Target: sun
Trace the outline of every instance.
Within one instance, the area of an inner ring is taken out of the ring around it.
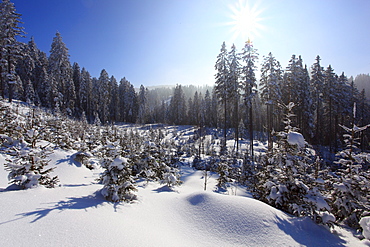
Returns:
[[[264,25],[260,22],[264,19],[260,16],[264,9],[259,8],[259,6],[256,2],[253,6],[249,5],[248,1],[240,0],[234,4],[229,6],[231,12],[229,18],[230,16],[231,21],[226,24],[231,27],[232,39],[233,43],[234,41],[240,38],[244,41],[248,39],[252,40],[259,36],[260,36],[260,31],[264,29]]]

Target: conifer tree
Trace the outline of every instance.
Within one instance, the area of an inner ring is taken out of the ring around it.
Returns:
[[[92,110],[91,112],[92,106],[92,80],[90,75],[88,71],[84,68],[82,68],[81,75],[81,81],[78,94],[79,96],[80,103],[79,104],[82,111],[86,113],[87,118],[91,118],[92,116]]]
[[[180,125],[185,123],[186,105],[184,94],[181,85],[176,85],[173,95],[170,102],[169,109],[169,116],[171,124]]]
[[[240,91],[240,80],[241,66],[239,62],[240,59],[239,54],[237,54],[235,45],[233,44],[231,48],[231,50],[228,54],[229,70],[228,78],[229,82],[229,93],[232,105],[232,115],[233,113],[232,119],[233,127],[235,131],[236,151],[238,152],[239,148],[239,119],[240,121],[239,113]]]
[[[261,70],[261,78],[260,82],[261,92],[261,97],[262,101],[267,107],[267,114],[266,118],[267,122],[268,142],[268,147],[270,151],[272,147],[272,133],[273,129],[278,130],[279,118],[280,116],[278,104],[281,103],[281,96],[282,70],[279,62],[273,57],[272,53],[268,53],[270,54],[266,57],[264,59]]]
[[[333,114],[334,113],[333,109],[335,93],[335,89],[337,78],[337,76],[331,66],[330,64],[325,71],[324,88],[324,105],[325,103],[324,113],[327,130],[328,130],[325,136],[326,141],[325,144],[329,145],[330,151],[332,153],[334,138],[335,138],[333,132],[334,127]]]
[[[137,118],[138,123],[145,123],[149,122],[149,113],[148,96],[148,92],[146,88],[142,85],[141,85],[139,90],[138,101],[138,120]]]
[[[52,96],[55,102],[54,107],[57,103],[61,110],[72,111],[74,108],[74,103],[76,99],[75,90],[73,80],[73,73],[71,65],[69,59],[68,49],[62,39],[61,35],[58,31],[53,39],[50,52],[48,72],[51,77],[52,88],[55,87],[57,91],[52,90],[53,95]]]
[[[322,120],[323,112],[323,106],[324,84],[324,70],[322,66],[321,68],[320,61],[321,60],[319,55],[317,55],[316,60],[316,62],[312,65],[311,70],[311,87],[312,93],[314,100],[314,105],[316,113],[315,114],[315,137],[314,142],[316,143],[320,143],[321,141],[323,131],[322,128],[323,118]]]
[[[244,101],[245,105],[248,110],[249,124],[250,151],[250,154],[253,160],[254,155],[253,144],[253,99],[256,92],[256,87],[257,87],[255,74],[256,66],[255,64],[258,57],[257,49],[255,49],[251,41],[249,39],[245,44],[241,55],[244,65],[242,68],[242,78],[241,82],[242,86],[242,90],[244,91]]]
[[[109,81],[109,94],[110,98],[109,107],[109,121],[112,123],[118,121],[118,100],[119,102],[118,95],[118,85],[117,81],[114,76],[111,76],[110,80]]]
[[[17,41],[17,37],[22,37],[24,33],[23,29],[20,25],[21,23],[20,19],[21,15],[17,13],[13,3],[9,0],[3,0],[0,4],[0,96],[5,97],[5,89],[8,88],[9,95],[9,102],[12,102],[14,87],[17,83],[17,78],[15,70],[16,61],[21,57],[21,43]]]
[[[81,102],[80,98],[80,94],[79,94],[82,81],[82,77],[81,70],[79,64],[75,62],[72,67],[73,73],[73,79],[74,87],[76,95],[76,99],[74,109],[75,107],[75,113],[76,115],[80,115],[81,113],[81,109],[80,102]]]
[[[226,132],[228,125],[227,126],[228,116],[228,102],[230,98],[229,91],[228,92],[229,86],[229,84],[228,75],[229,77],[228,55],[225,42],[224,41],[221,47],[220,53],[217,57],[217,62],[216,60],[215,68],[217,72],[215,76],[216,77],[215,88],[215,94],[218,98],[223,106],[224,112],[224,120],[223,129],[224,139],[222,144],[224,149],[225,147],[226,149]]]
[[[340,167],[336,173],[337,176],[333,176],[332,180],[333,184],[332,199],[331,203],[334,215],[336,216],[338,222],[343,222],[352,227],[359,228],[359,222],[360,218],[370,212],[370,188],[369,171],[366,167],[366,163],[370,163],[370,157],[368,153],[361,152],[359,148],[360,144],[359,134],[367,129],[370,125],[360,127],[355,124],[356,108],[356,104],[354,104],[352,125],[350,128],[342,125],[340,126],[347,132],[344,134],[345,142],[345,148],[337,153],[338,160],[336,162]]]
[[[98,112],[101,120],[103,124],[106,124],[109,118],[109,106],[110,102],[109,87],[110,82],[109,77],[107,72],[103,69],[100,74],[100,76],[97,83],[98,83],[97,87],[98,91]]]

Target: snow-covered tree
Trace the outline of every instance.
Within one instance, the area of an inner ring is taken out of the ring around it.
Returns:
[[[51,177],[50,174],[55,168],[47,168],[49,161],[47,157],[54,151],[49,147],[39,147],[31,148],[24,145],[18,145],[11,148],[8,154],[12,156],[12,159],[7,159],[7,163],[5,165],[6,169],[9,173],[8,177],[11,182],[12,183],[19,186],[23,189],[26,189],[42,185],[48,188],[53,188],[59,182],[57,176]],[[31,136],[39,134],[34,130],[27,131],[27,135]]]
[[[5,93],[6,87],[8,90],[9,102],[12,102],[14,88],[17,84],[17,78],[15,70],[16,61],[21,57],[21,48],[22,44],[17,41],[17,37],[22,37],[24,33],[23,28],[19,25],[21,24],[20,17],[21,15],[17,13],[13,3],[9,0],[4,0],[0,2],[0,96],[5,97]]]
[[[262,101],[267,107],[267,114],[266,118],[267,122],[268,142],[268,148],[271,149],[272,147],[272,137],[271,133],[273,129],[278,130],[279,118],[280,116],[278,104],[281,102],[281,96],[282,70],[279,62],[273,56],[271,52],[267,57],[265,57],[262,65],[261,72],[260,86],[261,88],[261,97]]]
[[[84,68],[82,68],[81,75],[81,80],[79,89],[78,93],[80,101],[79,104],[82,111],[85,112],[88,119],[92,117],[92,112],[91,110],[92,106],[91,102],[92,102],[91,96],[92,97],[91,93],[92,91],[92,82],[91,77],[88,71]]]
[[[224,122],[223,126],[224,130],[224,143],[222,144],[225,149],[226,147],[226,130],[228,126],[227,122],[228,118],[228,111],[229,107],[228,102],[230,98],[229,91],[229,74],[228,55],[225,42],[224,41],[221,47],[220,53],[217,57],[217,62],[216,60],[215,68],[217,72],[215,76],[216,81],[215,84],[215,94],[223,105],[224,113]]]
[[[236,150],[238,153],[239,147],[239,123],[240,117],[239,113],[240,95],[240,82],[241,66],[239,61],[240,59],[239,54],[237,53],[235,45],[233,43],[231,50],[228,54],[229,69],[228,80],[229,88],[228,86],[229,94],[232,106],[230,109],[232,113],[232,125],[235,130]]]
[[[118,117],[119,111],[118,107],[119,103],[118,92],[118,84],[116,78],[113,76],[112,75],[109,81],[109,95],[110,99],[109,106],[109,122],[113,123],[117,121],[118,121]]]
[[[81,109],[80,102],[81,102],[80,98],[80,94],[79,94],[82,81],[82,77],[81,70],[79,64],[75,62],[72,67],[73,73],[72,77],[73,79],[74,87],[76,95],[76,99],[74,107],[75,107],[75,114],[77,115],[81,114]]]
[[[338,222],[344,222],[352,227],[358,228],[360,218],[370,212],[370,174],[368,169],[364,165],[370,162],[370,153],[365,153],[360,151],[359,134],[367,129],[370,125],[359,127],[353,123],[351,128],[344,126],[340,126],[345,130],[346,134],[344,134],[346,148],[337,153],[338,160],[336,162],[340,167],[336,172],[337,176],[332,177],[333,184],[332,199],[331,205]],[[356,107],[354,106],[353,114],[356,115]]]
[[[76,96],[75,91],[73,80],[73,71],[69,59],[68,49],[62,39],[61,35],[58,31],[53,39],[51,46],[49,61],[48,73],[51,78],[52,87],[56,87],[57,91],[52,90],[54,100],[55,104],[59,104],[60,110],[65,111],[72,111],[74,108],[74,104],[76,100]]]
[[[275,207],[297,216],[308,216],[321,223],[328,225],[332,224],[335,219],[330,213],[330,208],[324,195],[324,186],[318,186],[317,182],[319,177],[315,176],[320,168],[315,165],[315,154],[313,150],[309,148],[303,136],[296,128],[292,126],[292,109],[295,105],[291,103],[285,106],[288,112],[285,121],[285,130],[276,133],[277,142],[272,149],[268,151],[261,166],[258,170],[254,193],[257,198]]]
[[[173,95],[170,102],[169,109],[169,119],[171,123],[176,125],[180,125],[185,123],[186,111],[186,104],[184,94],[181,85],[176,85]]]
[[[110,96],[109,93],[109,85],[110,81],[108,73],[103,69],[100,74],[100,76],[97,83],[98,83],[98,108],[99,116],[103,124],[104,124],[108,121],[109,113]]]
[[[138,101],[138,114],[137,119],[138,123],[148,123],[149,121],[149,111],[148,94],[148,90],[142,85],[141,85],[139,90]]]
[[[101,191],[101,194],[108,200],[113,202],[126,201],[130,201],[136,198],[135,194],[132,193],[137,190],[134,185],[134,181],[131,172],[131,167],[127,158],[121,156],[119,147],[117,147],[117,143],[110,143],[103,147],[103,157],[101,162],[101,166],[103,167],[104,171],[102,174],[100,179],[104,186]]]
[[[250,154],[252,158],[254,157],[253,142],[253,99],[256,93],[256,86],[257,88],[255,72],[257,68],[255,64],[258,58],[257,48],[254,48],[253,44],[249,39],[245,44],[241,54],[241,57],[244,64],[242,68],[242,72],[241,87],[244,93],[243,97],[248,113],[249,125],[250,150]]]
[[[133,123],[136,122],[137,114],[137,95],[133,86],[126,78],[122,78],[120,81],[119,88],[119,95],[120,103],[119,101],[120,115],[120,121]]]

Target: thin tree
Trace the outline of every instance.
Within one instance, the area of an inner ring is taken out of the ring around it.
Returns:
[[[220,53],[217,57],[217,62],[216,60],[215,68],[217,72],[215,76],[216,77],[215,88],[215,93],[222,104],[223,104],[224,108],[224,126],[223,124],[224,130],[224,143],[222,144],[225,149],[226,147],[226,139],[227,121],[227,117],[228,105],[227,103],[229,99],[228,88],[229,87],[228,82],[229,82],[228,77],[229,73],[227,51],[226,46],[224,41],[221,47]]]
[[[245,44],[243,51],[241,55],[242,57],[242,61],[246,64],[242,68],[242,88],[244,92],[244,100],[246,107],[249,111],[249,126],[250,148],[250,154],[253,160],[254,155],[253,144],[253,99],[256,92],[256,88],[257,86],[256,82],[255,71],[257,68],[255,64],[256,60],[258,59],[258,55],[257,50],[249,39]]]

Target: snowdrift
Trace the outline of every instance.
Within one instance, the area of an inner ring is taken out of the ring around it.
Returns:
[[[211,177],[208,183],[208,191],[203,191],[202,171],[194,171],[188,167],[182,167],[184,184],[173,190],[157,183],[142,181],[138,184],[138,200],[133,203],[108,203],[98,192],[103,187],[94,180],[99,176],[100,170],[90,170],[75,163],[72,158],[73,152],[56,150],[51,158],[56,167],[55,171],[61,182],[60,186],[54,189],[38,188],[20,191],[7,190],[6,171],[0,168],[0,246],[7,246],[303,246],[370,246],[370,242],[366,240],[360,241],[349,232],[338,228],[336,234],[331,233],[323,227],[315,224],[309,219],[292,217],[259,201],[246,197],[243,189],[239,188],[235,196],[214,193],[215,175]],[[4,164],[4,156],[0,156],[0,163]]]

